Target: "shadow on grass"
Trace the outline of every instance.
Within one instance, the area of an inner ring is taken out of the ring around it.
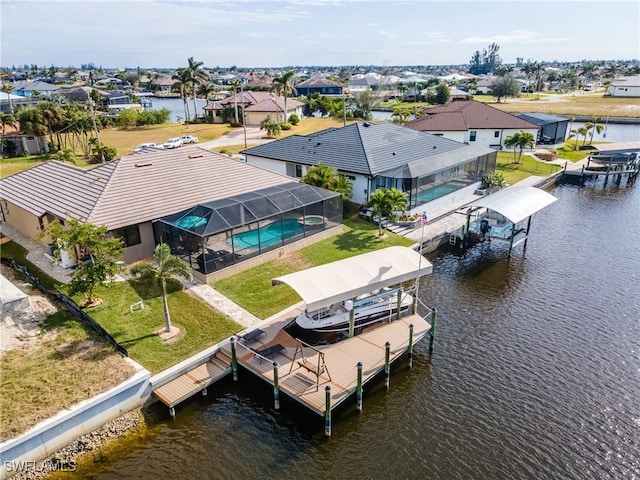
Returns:
[[[148,300],[155,298],[162,298],[162,287],[159,279],[153,278],[148,278],[140,277],[142,278],[131,279],[128,281],[129,285],[133,288],[141,299]],[[167,279],[166,284],[167,295],[179,291],[183,290],[183,286],[181,282],[175,279]]]
[[[158,337],[157,336],[156,334],[148,334],[139,337],[127,340],[120,341],[119,344],[124,347],[126,347],[134,344],[142,340],[154,337]]]
[[[374,249],[374,247],[382,242],[382,240],[375,237],[375,232],[369,231],[349,231],[337,237],[333,244],[339,249],[345,251],[358,252],[362,252]]]

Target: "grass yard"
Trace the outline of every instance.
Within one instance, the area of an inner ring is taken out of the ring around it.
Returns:
[[[117,282],[108,287],[102,287],[96,291],[96,295],[104,300],[104,304],[86,311],[115,338],[118,343],[128,350],[130,357],[152,372],[156,373],[183,360],[196,353],[240,331],[243,327],[227,317],[213,309],[206,303],[184,291],[180,282],[174,281],[167,282],[169,308],[173,325],[180,329],[180,335],[174,343],[164,343],[155,332],[164,326],[164,319],[161,289],[158,283],[151,280],[132,280],[125,282]],[[130,305],[139,301],[144,301],[144,309],[130,312]]]
[[[109,345],[105,345],[104,341],[92,330],[79,322],[65,311],[59,311],[45,318],[41,325],[36,344],[23,348],[18,348],[5,352],[0,358],[0,441],[5,441],[18,435],[62,410],[116,386],[133,375],[134,369]]]
[[[507,183],[512,185],[532,175],[545,176],[551,175],[561,168],[556,165],[538,161],[527,155],[522,155],[519,164],[514,163],[513,151],[498,151],[496,171],[501,172],[504,176]]]
[[[15,260],[19,264],[27,268],[28,272],[39,278],[42,285],[47,289],[54,290],[61,286],[61,284],[41,270],[36,266],[27,260],[26,257],[28,252],[20,245],[15,242],[11,241],[0,245],[0,253],[2,257],[11,258]],[[17,276],[21,276],[19,273]]]
[[[309,246],[287,257],[258,266],[232,277],[217,281],[212,285],[224,295],[258,317],[264,319],[302,300],[288,285],[270,286],[272,278],[326,263],[394,245],[410,246],[414,242],[403,237],[387,232],[384,238],[377,238],[377,225],[355,216],[344,221],[345,232],[341,234]]]
[[[22,171],[32,167],[38,165],[51,158],[49,154],[45,154],[43,155],[36,155],[27,157],[9,158],[2,158],[0,161],[0,179]]]

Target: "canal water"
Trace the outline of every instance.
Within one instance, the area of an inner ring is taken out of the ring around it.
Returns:
[[[434,265],[433,274],[423,278],[420,290],[423,301],[439,309],[435,348],[430,356],[427,338],[420,341],[412,370],[403,363],[395,365],[388,393],[380,382],[366,389],[363,413],[350,406],[334,416],[332,438],[325,438],[322,419],[285,398],[279,413],[273,409],[271,389],[241,369],[239,383],[227,380],[177,409],[177,417],[172,420],[162,405],[147,413],[150,427],[146,436],[131,441],[102,461],[79,473],[84,478],[113,479],[165,478],[220,479],[290,478],[340,479],[640,479],[640,188],[596,183],[584,187],[560,186],[550,190],[559,200],[535,216],[526,253],[518,245],[509,259],[506,245],[495,241],[479,244],[463,254],[456,250],[436,252],[430,258]]]

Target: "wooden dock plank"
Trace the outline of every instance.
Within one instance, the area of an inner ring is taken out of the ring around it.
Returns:
[[[217,380],[225,376],[230,372],[230,368],[224,369],[210,361],[201,365],[154,390],[153,392],[163,403],[169,407],[173,407],[183,401],[205,388]]]

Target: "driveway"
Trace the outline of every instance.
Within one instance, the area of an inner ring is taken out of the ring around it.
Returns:
[[[267,135],[265,132],[260,130],[259,126],[247,126],[243,128],[237,128],[230,132],[214,140],[200,143],[197,146],[208,149],[233,145],[241,145],[245,144],[245,129],[246,131],[246,144],[249,146],[254,146],[260,144],[267,143],[275,139],[262,138]]]

